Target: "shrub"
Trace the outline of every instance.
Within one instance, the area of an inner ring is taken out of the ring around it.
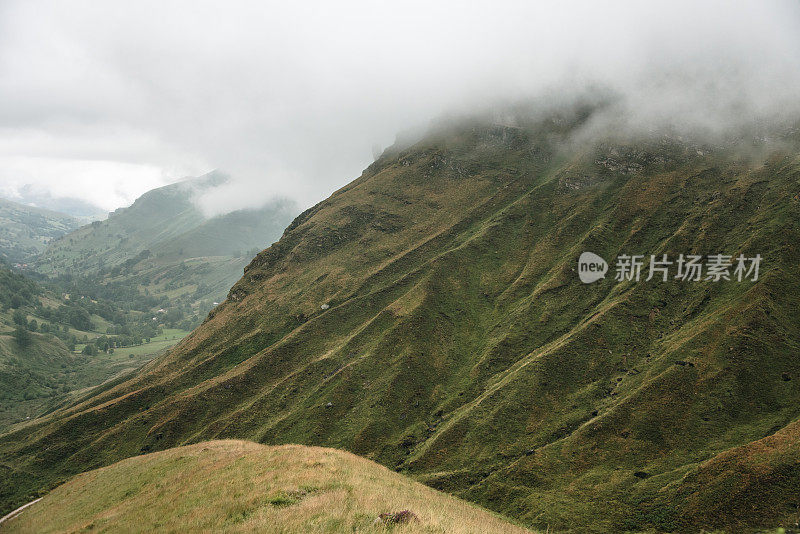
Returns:
[[[27,318],[25,313],[18,309],[13,313],[13,322],[18,325],[27,326]]]
[[[15,330],[13,334],[14,339],[20,347],[25,347],[29,346],[32,342],[32,336],[28,329],[22,326],[18,326]]]

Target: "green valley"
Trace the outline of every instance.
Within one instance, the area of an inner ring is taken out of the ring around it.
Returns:
[[[63,214],[16,203],[0,198],[0,258],[12,263],[23,263],[31,262],[41,253],[45,250],[49,242],[77,228],[82,224],[79,219]]]
[[[257,255],[205,322],[171,350],[132,375],[100,387],[73,403],[0,436],[1,504],[7,512],[79,473],[138,455],[210,440],[237,438],[272,445],[295,443],[347,450],[420,481],[510,517],[533,529],[582,532],[730,530],[738,533],[797,524],[800,495],[800,341],[798,267],[800,263],[800,129],[787,127],[710,142],[659,132],[641,136],[595,131],[593,107],[517,118],[511,126],[478,118],[441,124],[414,145],[390,148],[355,180],[294,219],[277,242]],[[52,245],[41,267],[61,276],[69,269],[95,269],[109,284],[174,256],[174,235],[149,245],[129,267],[112,249],[129,246],[112,230],[124,213],[97,227]],[[624,255],[760,255],[764,262],[758,279],[739,282],[614,280],[614,258]],[[588,286],[577,279],[577,259],[588,250],[610,262],[609,277]],[[141,289],[162,297],[168,290],[154,279]],[[75,494],[82,478],[54,492]],[[253,522],[273,513],[257,508]],[[112,259],[99,263],[101,247]]]
[[[60,296],[54,289],[40,284],[0,264],[0,431],[19,421],[26,421],[73,402],[77,396],[106,381],[133,371],[182,339],[189,332],[152,321],[148,314],[122,309],[109,302],[99,302],[84,298],[70,299]]]
[[[216,303],[223,300],[229,288],[241,275],[243,268],[256,253],[276,240],[296,212],[291,201],[274,201],[256,210],[241,210],[212,217],[205,216],[195,204],[195,196],[226,183],[227,176],[215,172],[199,178],[184,181],[147,192],[128,207],[115,210],[107,220],[94,222],[53,242],[37,260],[35,268],[67,292],[78,292],[109,300],[144,311],[170,314],[170,319],[188,330],[199,323]]]
[[[175,184],[146,193],[131,206],[115,211],[107,221],[95,221],[78,229],[78,219],[4,201],[0,202],[0,218],[4,224],[0,237],[0,252],[9,258],[31,263],[12,272],[8,265],[0,264],[0,428],[33,418],[70,403],[92,387],[135,370],[182,339],[227,292],[251,257],[278,237],[292,215],[291,202],[275,202],[258,210],[244,210],[207,218],[195,205],[195,196],[228,180],[222,175],[214,172],[204,177]]]

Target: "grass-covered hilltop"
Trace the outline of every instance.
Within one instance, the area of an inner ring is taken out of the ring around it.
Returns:
[[[293,220],[279,241],[256,256],[227,296],[202,325],[167,354],[151,362],[130,379],[107,384],[75,404],[17,427],[0,438],[1,508],[8,512],[78,473],[142,454],[210,440],[237,438],[273,445],[294,443],[343,449],[540,530],[584,532],[727,530],[733,533],[795,525],[800,516],[800,131],[780,127],[711,141],[668,133],[595,133],[592,110],[516,120],[512,125],[480,120],[456,121],[433,130],[418,143],[389,149],[355,180]],[[677,258],[681,254],[762,257],[758,280],[686,281],[653,279],[615,281],[615,259],[621,254]],[[128,461],[80,478],[55,491],[67,498],[78,498],[80,481],[114,475],[138,462],[198,462],[196,447],[182,461],[175,451]],[[610,262],[605,279],[585,285],[578,278],[578,257],[588,250]],[[253,522],[275,511],[257,510]],[[28,522],[45,521],[32,509]]]
[[[396,529],[406,533],[484,534],[491,533],[523,534],[530,531],[510,523],[475,506],[422,485],[363,458],[339,450],[292,445],[271,447],[243,441],[211,441],[128,459],[108,467],[80,475],[47,495],[43,500],[3,525],[3,531],[36,533],[89,531],[144,532],[276,532],[300,534],[330,532],[382,533]]]

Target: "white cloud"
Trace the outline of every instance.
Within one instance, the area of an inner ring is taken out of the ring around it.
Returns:
[[[667,120],[720,128],[759,116],[797,111],[800,82],[800,12],[793,2],[654,1],[482,2],[332,2],[66,1],[7,0],[0,8],[0,169],[16,161],[17,171],[45,187],[60,187],[47,167],[60,159],[75,172],[73,194],[87,198],[104,194],[105,207],[150,188],[154,182],[221,168],[238,181],[201,202],[209,212],[249,206],[275,195],[289,195],[308,205],[355,177],[370,160],[372,144],[389,145],[397,132],[422,124],[446,111],[462,111],[551,91],[562,93],[597,84],[621,95],[631,121],[646,124]],[[8,171],[0,176],[7,187]],[[107,165],[119,163],[118,173]]]
[[[163,169],[153,166],[107,161],[53,158],[5,157],[1,159],[4,167],[0,168],[0,195],[14,200],[23,189],[29,189],[33,193],[56,198],[79,198],[110,212],[117,207],[129,204],[144,191],[175,181],[175,176],[165,176]]]

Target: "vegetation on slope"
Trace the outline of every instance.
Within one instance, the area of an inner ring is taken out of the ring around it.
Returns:
[[[68,215],[12,202],[4,199],[0,199],[0,258],[12,263],[26,263],[31,261],[39,254],[43,252],[50,241],[78,228],[81,224],[79,220]]]
[[[275,241],[295,213],[293,203],[286,201],[276,201],[256,210],[243,210],[208,218],[195,206],[194,197],[223,183],[227,178],[215,172],[199,178],[165,186],[145,193],[129,207],[115,210],[106,221],[96,221],[52,243],[37,261],[36,270],[47,275],[66,292],[77,292],[129,305],[143,311],[163,308],[180,317],[185,328],[196,325],[241,275],[242,269],[258,251]]]
[[[288,220],[290,205],[278,203],[258,210],[236,212],[210,219],[203,216],[192,202],[192,195],[225,179],[214,173],[203,178],[148,192],[131,207],[115,212],[110,221],[96,221],[56,241],[39,264],[54,277],[44,277],[28,268],[16,273],[0,263],[0,429],[52,410],[73,398],[71,392],[99,384],[121,373],[138,368],[161,350],[174,344],[204,317],[216,299],[221,300],[254,254],[277,237]],[[12,257],[33,261],[35,253],[42,252],[46,241],[78,226],[77,219],[0,200],[0,220],[4,223],[0,238],[0,254],[8,250]],[[172,333],[168,339],[162,339],[165,329]],[[39,248],[29,246],[32,238]],[[113,235],[121,238],[115,245]]]
[[[209,439],[236,437],[272,444],[291,442],[344,448],[537,527],[580,531],[740,529],[795,523],[800,490],[793,426],[800,416],[800,343],[798,267],[800,263],[800,140],[796,131],[725,144],[701,144],[668,136],[578,143],[591,112],[534,119],[517,127],[468,123],[437,131],[410,148],[389,150],[358,179],[295,219],[279,242],[258,255],[226,299],[190,337],[136,376],[0,438],[0,460],[8,472],[0,492],[5,510],[74,473],[146,452]],[[756,282],[616,282],[612,275],[587,287],[574,272],[579,254],[592,251],[612,262],[620,254],[761,254],[763,270]],[[738,488],[764,505],[746,507],[728,498]]]
[[[270,447],[242,441],[212,441],[141,456],[80,475],[46,495],[43,499],[3,525],[4,531],[45,533],[82,531],[143,532],[165,531],[184,532],[267,532],[276,533],[387,532],[467,534],[499,533],[508,534],[529,532],[473,505],[431,489],[362,458],[339,450],[292,445]],[[391,514],[407,509],[417,517],[402,525],[388,525],[378,520],[380,514]]]
[[[68,403],[76,391],[97,385],[113,377],[137,368],[163,350],[177,343],[188,332],[166,328],[164,322],[152,321],[152,317],[116,307],[113,303],[96,301],[73,293],[74,298],[63,297],[51,289],[0,263],[0,428],[7,428],[10,424],[30,419]]]

